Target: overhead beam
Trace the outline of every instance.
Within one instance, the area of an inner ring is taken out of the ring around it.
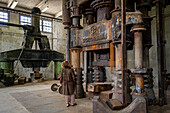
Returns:
[[[55,14],[55,18],[57,18],[62,15],[62,11],[59,12]]]

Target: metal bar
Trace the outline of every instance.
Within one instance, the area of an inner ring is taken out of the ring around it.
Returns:
[[[23,25],[12,23],[0,22],[0,25],[4,25],[16,27],[20,27],[26,30],[32,30],[30,29],[34,27],[31,26],[27,27],[29,25],[25,26],[27,25]]]
[[[122,68],[122,78],[123,82],[122,86],[123,86],[122,90],[123,94],[122,93],[123,98],[122,102],[125,107],[127,104],[127,76],[126,72],[127,68],[127,57],[126,42],[126,22],[125,24],[126,20],[126,0],[121,0],[121,21],[122,19],[121,24],[121,34],[122,32],[121,36],[121,40],[122,56],[122,63],[121,61],[122,65],[121,64]]]
[[[159,94],[159,104],[160,106],[164,105],[165,101],[164,85],[164,77],[163,75],[164,65],[163,61],[164,63],[163,49],[162,44],[161,46],[163,40],[162,33],[162,28],[163,30],[162,25],[162,5],[160,0],[157,0],[156,3],[156,24],[157,40],[157,54],[158,60],[157,58],[158,62],[158,78]]]

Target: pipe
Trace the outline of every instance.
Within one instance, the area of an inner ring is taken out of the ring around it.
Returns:
[[[70,30],[69,26],[65,28],[67,32],[67,33],[66,36],[67,34],[66,45],[66,61],[69,61],[70,63]]]
[[[159,95],[159,105],[162,106],[165,104],[165,94],[164,90],[165,92],[164,87],[164,77],[163,73],[164,69],[164,56],[162,44],[163,40],[162,31],[163,27],[162,29],[162,5],[160,0],[157,0],[156,3],[156,24],[157,40],[157,56],[158,60],[157,58],[158,64],[158,79]]]
[[[134,33],[134,37],[135,51],[135,69],[142,69],[143,67],[142,63],[143,65],[143,49],[142,36],[142,32],[138,32],[138,31]],[[136,74],[136,91],[137,93],[141,92],[142,93],[144,89],[144,80],[142,75],[138,74]]]
[[[121,24],[121,46],[122,52],[121,50],[122,58],[121,56],[122,60],[121,64],[122,74],[122,81],[123,79],[122,87],[123,85],[122,89],[123,95],[122,93],[123,98],[122,96],[123,101],[122,99],[123,106],[126,106],[127,104],[127,72],[126,74],[127,68],[127,56],[126,41],[126,0],[121,0],[121,21],[122,19]]]
[[[69,0],[62,0],[62,8],[63,16],[62,23],[65,25],[70,25],[71,23],[70,12],[71,11],[67,9],[66,4]]]
[[[142,36],[142,32],[135,32],[134,35],[135,50],[135,68],[138,69],[142,69],[143,65],[142,66],[143,60],[143,49]]]

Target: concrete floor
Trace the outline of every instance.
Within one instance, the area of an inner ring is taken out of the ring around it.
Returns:
[[[59,94],[60,93],[52,92],[50,88],[53,83],[56,83],[56,81],[52,80],[50,81],[46,81],[38,83],[28,83],[24,85],[17,85],[9,87],[6,87],[0,88],[0,113],[92,113],[92,102],[86,98],[82,99],[76,99],[77,106],[67,108],[65,105],[65,103],[64,96]],[[154,106],[150,106],[149,109],[149,113],[170,113],[170,96],[168,96],[168,105],[162,106],[164,107]]]
[[[0,91],[0,113],[92,113],[92,102],[86,98],[82,99],[76,99],[77,106],[67,108],[65,105],[65,100],[64,96],[59,94],[60,93],[52,92],[50,88],[53,83],[56,83],[56,81],[44,81],[46,82],[36,83],[28,83],[24,85],[18,85],[10,87],[1,88]]]

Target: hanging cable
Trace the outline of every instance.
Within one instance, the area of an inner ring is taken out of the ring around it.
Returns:
[[[14,67],[13,73],[14,72],[16,68],[21,57],[24,50],[24,49],[26,42],[26,30],[24,30],[24,38],[22,42],[22,49],[17,59],[16,65]]]

